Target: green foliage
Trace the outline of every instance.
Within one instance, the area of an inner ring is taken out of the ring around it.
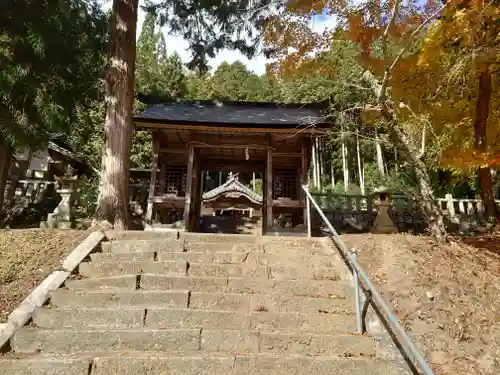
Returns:
[[[177,98],[183,96],[185,89],[185,79],[182,62],[179,55],[175,53],[168,57],[164,36],[161,31],[156,32],[156,18],[154,12],[149,12],[146,16],[137,45],[136,76],[136,92],[138,93],[160,97],[167,99]]]
[[[92,217],[95,212],[97,205],[98,192],[99,182],[99,176],[96,175],[92,176],[83,176],[79,179],[78,192],[78,202],[73,212],[75,219],[87,218]]]
[[[238,50],[250,58],[255,54],[261,42],[261,37],[260,33],[265,25],[265,15],[269,13],[268,8],[271,4],[271,0],[261,0],[253,2],[246,0],[225,0],[221,1],[205,0],[194,2],[186,0],[178,0],[174,1],[164,1],[157,3],[148,0],[145,8],[158,14],[160,23],[168,28],[168,33],[182,37],[188,41],[192,57],[187,66],[190,70],[195,71],[199,75],[204,75],[209,71],[208,58],[214,58],[217,52],[223,49]]]
[[[200,77],[193,75],[188,78],[187,87],[187,98],[192,99],[204,100],[238,101],[273,101],[275,94],[269,81],[266,76],[259,76],[248,70],[242,62],[238,61],[230,64],[226,62],[221,63],[213,75],[207,74]]]
[[[259,178],[256,178],[255,181],[255,192],[260,195],[262,196],[263,194],[263,179]]]
[[[96,92],[95,85],[104,62],[103,55],[106,46],[107,30],[107,18],[96,2],[80,0],[59,0],[50,2],[44,1],[9,1],[0,4],[0,127],[1,135],[14,145],[24,145],[37,146],[47,140],[51,133],[67,131],[72,122],[78,105],[87,105]]]
[[[139,131],[134,134],[132,146],[132,150],[131,157],[132,167],[139,168],[151,168],[152,154],[153,153],[152,146],[152,133],[147,131]]]

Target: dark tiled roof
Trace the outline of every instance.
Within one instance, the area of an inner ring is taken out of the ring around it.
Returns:
[[[182,101],[170,103],[149,104],[141,116],[134,117],[137,120],[163,120],[170,123],[177,122],[194,122],[228,124],[249,124],[270,125],[277,124],[288,125],[314,124],[326,122],[322,117],[319,105],[297,104],[287,104],[287,105],[272,103],[244,102],[224,102],[224,103],[212,101]]]

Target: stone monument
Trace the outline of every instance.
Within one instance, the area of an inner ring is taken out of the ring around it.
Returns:
[[[73,224],[72,207],[73,200],[76,189],[78,175],[74,175],[73,167],[69,166],[64,176],[60,177],[58,176],[54,176],[56,183],[56,191],[62,198],[59,204],[51,214],[48,214],[47,222],[42,224],[44,228],[61,229],[71,229]]]
[[[373,225],[371,232],[374,233],[384,233],[388,234],[397,233],[398,229],[390,217],[388,211],[390,207],[390,198],[388,189],[384,187],[381,187],[377,189],[376,188],[372,196],[374,199],[376,207],[378,211],[377,216]]]

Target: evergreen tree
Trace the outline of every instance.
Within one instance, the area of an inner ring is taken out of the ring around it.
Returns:
[[[183,65],[179,55],[176,52],[169,57],[167,53],[165,38],[161,31],[156,31],[156,18],[154,12],[149,12],[146,16],[137,45],[136,80],[135,84],[136,92],[143,94],[161,97],[168,99],[176,98],[182,96],[185,91],[185,79],[183,71]]]
[[[107,18],[96,2],[80,0],[34,1],[17,1],[1,2],[0,7],[0,210],[1,210],[6,180],[14,148],[27,146],[32,147],[42,146],[53,133],[67,131],[72,123],[78,105],[87,105],[97,92],[95,85],[104,61],[102,56],[106,46]]]

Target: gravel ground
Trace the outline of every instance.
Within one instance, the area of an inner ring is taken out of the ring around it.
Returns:
[[[21,230],[0,230],[0,323],[5,322],[9,313],[18,306],[23,299],[46,277],[59,265],[61,260],[80,242],[88,235],[89,231],[64,231],[33,229]]]
[[[358,248],[360,262],[372,279],[380,288],[386,299],[390,301],[400,319],[416,342],[417,346],[425,353],[437,375],[494,375],[498,375],[500,371],[500,235],[491,235],[466,239],[447,245],[436,245],[429,238],[405,234],[391,235],[360,234],[341,236],[348,246]]]

